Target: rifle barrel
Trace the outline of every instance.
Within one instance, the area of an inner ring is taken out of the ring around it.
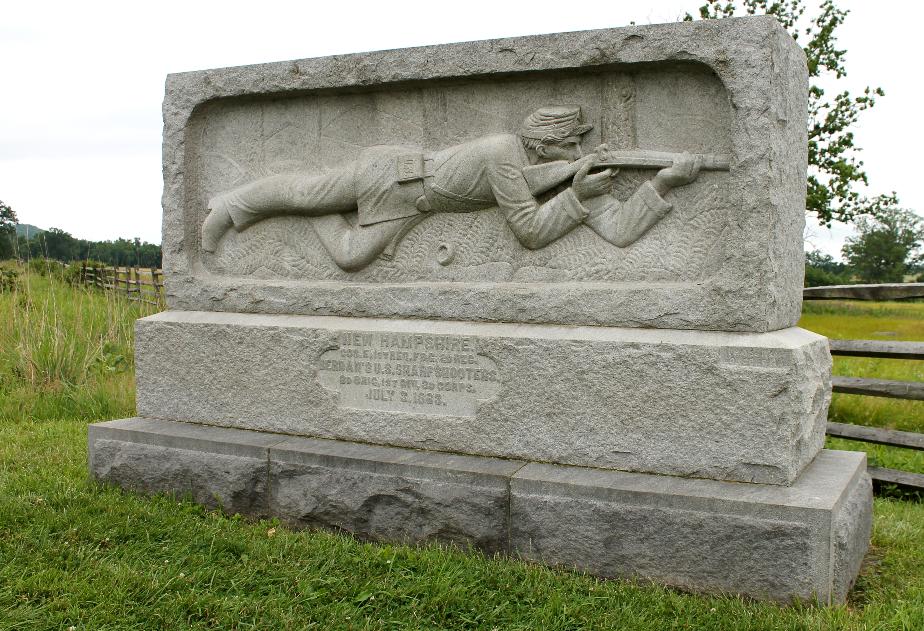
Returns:
[[[627,151],[623,152],[609,152],[605,160],[594,165],[593,169],[612,168],[664,168],[672,166],[674,162],[681,154],[677,153],[649,151]],[[730,156],[718,154],[699,154],[702,161],[702,170],[715,171],[729,171],[731,162]]]

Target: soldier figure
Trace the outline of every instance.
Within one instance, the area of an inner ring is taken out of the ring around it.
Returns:
[[[208,215],[202,227],[202,248],[214,253],[223,234],[233,226],[237,231],[265,218],[283,214],[311,216],[313,229],[336,264],[347,272],[364,268],[429,214],[436,212],[469,212],[498,206],[521,244],[528,249],[540,249],[583,223],[609,242],[621,248],[633,243],[672,208],[663,198],[670,189],[695,181],[701,167],[700,158],[682,154],[623,203],[610,194],[616,171],[609,169],[590,174],[591,167],[605,159],[605,144],[583,157],[580,140],[593,126],[582,123],[580,107],[544,107],[527,116],[517,134],[494,134],[432,153],[406,147],[378,146],[364,149],[357,160],[323,175],[287,174],[266,177],[210,199]],[[570,185],[540,204],[535,197],[570,180]],[[359,212],[355,226],[343,214]]]

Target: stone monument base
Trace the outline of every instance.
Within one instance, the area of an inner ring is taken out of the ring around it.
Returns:
[[[734,593],[775,601],[814,600],[826,603],[843,602],[867,548],[871,526],[871,489],[864,453],[823,450],[790,486],[717,481],[626,472],[408,449],[132,417],[89,426],[90,473],[97,479],[141,492],[187,494],[198,503],[252,516],[277,516],[293,525],[341,529],[369,539],[409,543],[444,541],[548,564],[573,567],[601,576],[646,578],[685,589],[716,593]]]
[[[141,417],[436,451],[697,478],[787,485],[793,482],[823,446],[830,387],[831,359],[826,338],[799,328],[757,333],[537,325],[472,322],[169,311],[136,321],[137,407]]]

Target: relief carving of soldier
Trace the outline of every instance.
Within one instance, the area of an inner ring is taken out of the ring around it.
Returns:
[[[434,212],[470,212],[498,206],[519,242],[528,249],[543,248],[583,223],[614,246],[624,247],[634,242],[669,212],[672,205],[664,198],[671,189],[695,181],[703,164],[703,157],[686,154],[669,154],[667,165],[623,203],[611,195],[612,179],[619,172],[612,168],[591,172],[607,165],[607,146],[601,145],[585,156],[580,143],[592,126],[582,121],[580,106],[551,106],[539,109],[525,118],[517,134],[494,134],[431,153],[409,147],[375,146],[363,150],[355,161],[323,174],[284,174],[267,177],[218,195],[209,201],[209,213],[202,227],[202,248],[214,253],[223,234],[232,227],[239,231],[270,216],[295,215],[312,217],[312,226],[329,255],[343,271],[360,270],[381,255],[387,256],[408,230]],[[344,215],[357,212],[355,224]]]

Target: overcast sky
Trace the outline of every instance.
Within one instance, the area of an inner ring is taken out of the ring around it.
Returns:
[[[161,0],[157,2],[7,2],[0,13],[0,199],[12,206],[22,223],[61,228],[75,236],[94,240],[134,237],[159,244],[161,217],[161,107],[166,73],[354,52],[520,35],[675,21],[701,4],[698,0],[593,1],[567,2],[399,1],[368,2],[184,1]],[[922,101],[921,54],[916,45],[924,18],[924,3],[908,0],[870,1],[840,0],[837,4],[852,10],[839,34],[839,45],[848,50],[846,86],[858,93],[865,85],[883,86],[887,96],[863,116],[855,131],[869,175],[872,193],[897,191],[904,206],[924,214],[924,195],[918,187],[922,133],[918,127]],[[810,224],[811,244],[836,255],[849,229],[843,225],[830,232]]]

